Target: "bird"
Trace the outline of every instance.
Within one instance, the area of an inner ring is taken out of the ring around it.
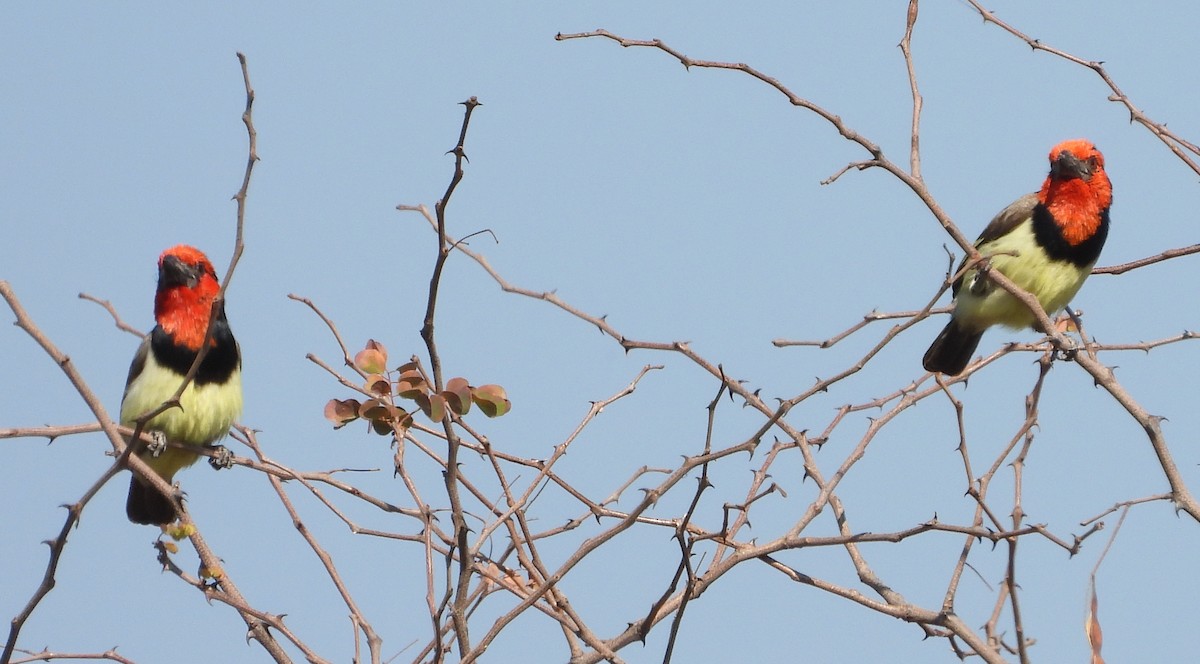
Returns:
[[[949,321],[922,358],[925,370],[954,376],[963,373],[987,328],[998,324],[1013,328],[1036,327],[1035,317],[1026,305],[992,281],[983,273],[990,269],[997,270],[1022,289],[1034,295],[1048,315],[1065,307],[1075,296],[1097,262],[1109,233],[1112,187],[1101,152],[1087,139],[1070,139],[1054,145],[1049,154],[1050,170],[1039,191],[1019,198],[994,217],[973,245],[986,260],[964,272],[966,256],[956,272],[962,273],[953,284],[954,307]]]
[[[139,346],[129,369],[120,412],[121,424],[132,427],[140,416],[158,408],[175,394],[202,346],[213,314],[216,318],[209,348],[194,378],[180,396],[180,408],[170,408],[146,422],[145,430],[169,441],[198,447],[210,445],[224,437],[243,409],[240,349],[226,318],[223,303],[213,310],[213,303],[220,290],[214,267],[204,253],[194,247],[182,244],[166,249],[158,259],[158,279],[154,309],[156,325]],[[173,502],[135,473],[130,483],[125,512],[131,522],[149,525],[168,525],[176,519]],[[137,455],[169,484],[177,472],[198,460],[198,454],[185,449],[152,445]]]

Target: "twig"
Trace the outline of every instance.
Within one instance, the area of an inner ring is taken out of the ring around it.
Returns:
[[[267,474],[272,487],[291,519],[293,525],[305,540],[318,558],[352,616],[353,622],[366,636],[372,664],[380,664],[382,639],[375,631],[370,622],[366,620],[341,578],[330,554],[321,546],[311,531],[304,523],[284,489],[279,476]],[[270,463],[259,447],[255,433],[248,429],[243,429],[250,447],[261,463]]]
[[[452,196],[463,176],[463,165],[466,160],[465,142],[471,116],[475,108],[482,105],[475,96],[462,103],[465,109],[458,142],[450,152],[455,156],[454,172],[444,194],[435,204],[438,245],[438,252],[429,285],[426,312],[421,334],[426,346],[432,371],[435,391],[440,392],[444,386],[441,363],[434,332],[434,323],[442,272],[455,243],[450,241],[446,232],[446,210]],[[472,562],[467,554],[469,549],[468,530],[463,514],[463,508],[458,488],[460,481],[458,460],[459,442],[451,416],[448,412],[443,421],[448,450],[444,477],[447,494],[451,503],[452,519],[459,555],[457,577],[451,614],[460,654],[465,655],[471,648],[466,614]]]
[[[1025,42],[1031,49],[1048,53],[1091,70],[1099,76],[1113,93],[1107,99],[1121,104],[1127,109],[1131,121],[1142,125],[1158,138],[1181,160],[1194,172],[1200,175],[1200,165],[1184,152],[1200,155],[1200,147],[1184,139],[1166,128],[1164,124],[1155,122],[1138,109],[1117,85],[1105,69],[1102,62],[1086,60],[1046,44],[1040,40],[1032,38],[996,17],[994,12],[985,8],[976,0],[966,0],[977,11],[986,23],[991,23]]]
[[[1190,246],[1166,250],[1157,255],[1118,265],[1094,268],[1092,272],[1093,275],[1106,274],[1118,275],[1139,268],[1174,258],[1200,253],[1200,244],[1195,244]]]
[[[37,652],[19,650],[17,651],[30,656],[22,659],[13,660],[11,664],[28,664],[34,662],[42,662],[56,660],[105,660],[117,662],[121,664],[136,664],[133,660],[128,659],[117,653],[115,647],[106,651],[98,653],[75,653],[55,652],[47,649]]]
[[[907,13],[905,34],[899,44],[905,61],[913,101],[912,108],[912,119],[910,135],[910,169],[912,177],[919,181],[923,180],[920,165],[920,119],[923,101],[919,92],[916,75],[916,71],[911,52],[911,43],[912,35],[918,16],[918,0],[910,0]]]
[[[147,334],[124,322],[110,301],[100,299],[86,293],[81,293],[77,296],[81,299],[87,300],[99,305],[107,311],[113,319],[117,328],[138,337],[139,339],[143,339]]]

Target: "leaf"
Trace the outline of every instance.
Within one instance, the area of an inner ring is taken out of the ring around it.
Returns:
[[[434,421],[440,421],[445,417],[446,407],[445,398],[438,394],[430,395],[422,392],[415,400],[427,417]]]
[[[417,395],[426,393],[428,390],[428,386],[420,371],[414,368],[406,369],[403,370],[396,382],[396,392],[399,397],[410,399],[416,399]]]
[[[371,420],[387,418],[390,405],[378,399],[369,399],[361,404],[359,408],[359,416]]]
[[[499,566],[495,562],[490,562],[482,567],[481,572],[482,582],[485,592],[490,591],[495,582],[502,576],[503,572]]]
[[[1085,632],[1087,636],[1091,650],[1091,664],[1105,664],[1101,655],[1102,641],[1102,632],[1098,618],[1098,598],[1093,584],[1091,591],[1090,605],[1085,624]]]
[[[1070,333],[1079,331],[1077,326],[1072,318],[1066,314],[1061,314],[1054,322],[1055,330],[1061,333]]]
[[[341,400],[335,399],[331,399],[326,405],[324,409],[324,417],[333,424],[335,429],[340,428],[359,417],[359,412],[361,405],[357,400],[353,399]]]
[[[469,412],[472,401],[472,395],[470,386],[466,379],[460,377],[456,377],[449,380],[446,385],[446,389],[440,393],[451,410],[458,415],[464,415]]]
[[[522,597],[526,596],[535,585],[515,570],[504,568],[491,561],[481,570],[485,589],[489,591],[495,585],[499,585]]]
[[[224,575],[223,569],[219,567],[215,567],[211,568],[207,567],[202,564],[198,569],[198,575],[202,578],[207,579],[220,580]]]
[[[446,406],[445,399],[439,395],[432,395],[429,399],[430,408],[428,414],[431,419],[435,421],[440,421],[445,418],[446,412]]]
[[[403,409],[386,402],[376,399],[370,399],[360,407],[360,416],[369,420],[372,431],[380,435],[391,435],[398,429],[403,430],[408,428],[411,424],[412,419],[410,414]]]
[[[380,374],[386,371],[387,357],[387,352],[385,347],[380,343],[372,339],[366,343],[366,347],[356,355],[354,361],[355,366],[362,371],[369,374]]]
[[[520,597],[524,597],[528,595],[530,587],[534,584],[524,578],[520,573],[515,570],[509,569],[504,569],[504,576],[498,580],[501,585]]]
[[[378,396],[385,396],[390,394],[392,386],[389,380],[381,374],[372,374],[368,375],[364,383],[364,389],[369,393]]]
[[[370,422],[371,430],[378,435],[384,436],[389,435],[394,433],[394,429],[391,421],[384,419],[372,419]]]
[[[474,388],[471,391],[473,401],[487,417],[499,417],[508,413],[511,409],[511,403],[507,397],[504,389],[501,385],[489,384]]]

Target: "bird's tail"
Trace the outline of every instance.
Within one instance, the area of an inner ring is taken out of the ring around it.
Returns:
[[[926,370],[932,372],[939,372],[949,375],[958,375],[964,370],[979,344],[983,334],[983,330],[976,331],[963,327],[953,316],[950,321],[933,342],[923,358],[923,365]]]
[[[175,509],[171,502],[154,487],[144,483],[141,479],[134,475],[131,480],[126,506],[126,512],[129,520],[135,523],[147,525],[154,525],[169,524],[175,520]]]

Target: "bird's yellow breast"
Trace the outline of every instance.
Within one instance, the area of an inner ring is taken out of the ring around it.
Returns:
[[[1046,313],[1051,314],[1066,306],[1078,292],[1091,270],[1091,265],[1082,267],[1069,262],[1052,260],[1036,242],[1031,221],[1027,220],[1008,233],[979,247],[979,251],[985,256],[991,256],[991,266],[1005,275],[1018,286],[1036,296]],[[978,271],[972,269],[964,277],[962,286],[957,295],[956,316],[978,328],[999,324],[1014,328],[1023,328],[1033,324],[1034,317],[1027,307],[999,286],[989,283],[978,289],[971,289]]]
[[[198,446],[209,445],[225,436],[235,419],[240,415],[243,404],[240,371],[235,369],[226,383],[189,384],[180,397],[181,408],[171,408],[148,421],[147,430],[162,432],[170,441]],[[131,427],[138,416],[158,407],[178,389],[183,377],[158,363],[150,352],[142,372],[128,385],[121,409],[121,423]],[[143,457],[157,472],[169,481],[176,471],[195,462],[197,456],[184,450],[169,448],[158,458]]]

